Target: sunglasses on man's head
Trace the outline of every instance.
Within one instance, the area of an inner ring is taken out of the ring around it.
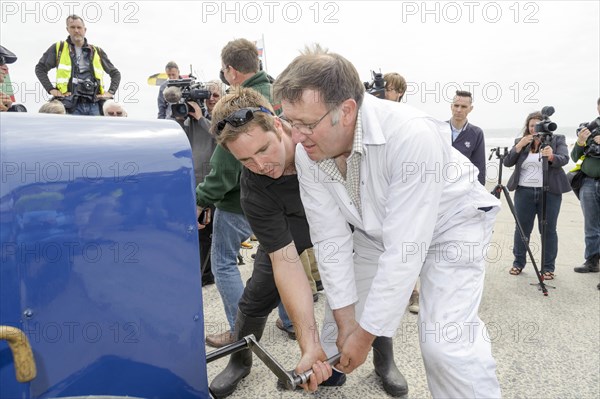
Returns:
[[[229,124],[233,127],[239,127],[244,125],[254,119],[254,112],[263,112],[272,115],[274,114],[266,108],[261,106],[262,107],[244,108],[240,109],[234,112],[230,115],[222,120],[217,124],[217,135],[220,134],[227,124]]]

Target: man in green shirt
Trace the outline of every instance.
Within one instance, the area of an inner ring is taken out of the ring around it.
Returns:
[[[221,146],[217,146],[210,160],[211,171],[197,187],[197,206],[204,208],[214,204],[216,209],[213,219],[213,233],[211,251],[211,264],[217,288],[221,296],[230,330],[219,333],[206,335],[207,344],[214,347],[220,347],[234,342],[233,331],[238,306],[244,287],[237,265],[237,255],[241,243],[249,238],[252,232],[240,206],[240,178],[242,166],[236,158]],[[262,94],[272,103],[271,84],[267,74],[259,69],[258,51],[255,44],[245,39],[239,39],[229,42],[221,51],[222,66],[222,75],[232,88],[243,87],[251,88]]]

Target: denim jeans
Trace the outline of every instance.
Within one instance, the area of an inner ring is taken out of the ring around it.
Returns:
[[[538,228],[541,235],[542,207],[542,188],[524,187],[520,186],[515,190],[514,203],[516,216],[522,227],[528,243],[530,238],[536,216],[538,220]],[[546,204],[546,237],[544,249],[544,265],[541,266],[542,272],[555,272],[555,264],[558,248],[558,238],[556,229],[558,217],[562,200],[562,195],[548,192]],[[513,254],[515,258],[513,266],[518,268],[522,268],[526,265],[527,256],[526,247],[521,237],[519,230],[515,226]]]
[[[278,307],[278,313],[279,317],[282,321],[284,328],[288,329],[292,326],[292,322],[288,315],[287,315],[283,302],[280,302],[279,306]]]
[[[251,229],[248,222],[243,214],[232,213],[216,208],[213,221],[213,232],[211,250],[211,267],[215,278],[215,282],[223,302],[226,316],[232,332],[237,314],[238,305],[244,289],[244,285],[241,278],[237,263],[237,255],[240,249],[240,244],[247,239],[251,234]]]
[[[583,181],[580,191],[580,202],[584,217],[585,245],[585,259],[587,260],[600,253],[600,180],[586,177]]]
[[[70,114],[73,115],[79,115],[100,116],[99,102],[86,102],[78,101],[75,107]]]

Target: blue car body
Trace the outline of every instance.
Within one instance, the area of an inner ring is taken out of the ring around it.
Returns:
[[[51,398],[92,395],[105,395],[150,398],[208,398],[198,239],[195,210],[194,171],[189,143],[182,129],[173,121],[144,121],[114,118],[2,113],[0,117],[0,324],[20,328],[30,340],[38,375],[28,383],[17,383],[11,352],[5,342],[0,342],[0,398]]]

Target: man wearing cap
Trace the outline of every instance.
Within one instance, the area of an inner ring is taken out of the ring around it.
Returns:
[[[60,41],[54,44],[43,54],[35,68],[36,75],[47,92],[53,96],[62,99],[68,113],[76,115],[100,115],[101,105],[100,103],[108,99],[112,99],[119,86],[121,75],[108,58],[106,54],[101,48],[89,44],[85,38],[86,28],[83,20],[78,15],[70,15],[66,20],[69,37],[64,41]],[[56,67],[56,86],[53,86],[48,77],[48,71]],[[103,81],[104,72],[110,76],[110,87],[106,90]]]
[[[0,45],[0,83],[4,83],[4,78],[8,73],[8,68],[7,64],[14,63],[17,59],[16,55],[4,47]],[[12,104],[12,100],[10,96],[4,92],[0,91],[0,112],[5,112],[10,108]]]

